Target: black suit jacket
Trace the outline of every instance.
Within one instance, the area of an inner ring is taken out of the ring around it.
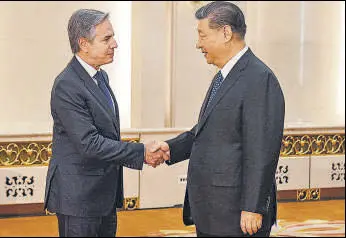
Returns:
[[[115,103],[115,113],[108,105],[105,97],[99,88],[74,56],[71,61],[55,80],[51,93],[51,113],[54,121],[53,130],[52,157],[50,161],[46,181],[45,206],[49,211],[66,215],[87,217],[92,216],[106,216],[117,207],[122,207],[123,201],[123,189],[122,166],[140,170],[143,166],[144,156],[144,148],[143,144],[121,142],[118,106],[112,91],[108,84],[108,75],[102,70],[106,83]]]
[[[276,217],[276,194],[275,173],[279,157],[284,124],[284,112],[285,106],[283,94],[278,81],[273,72],[248,49],[235,65],[225,79],[210,105],[206,108],[207,103],[212,86],[210,86],[202,107],[197,125],[190,131],[184,133],[173,139],[167,141],[171,151],[171,160],[166,163],[170,165],[190,158],[188,169],[187,180],[187,192],[184,205],[184,220],[185,224],[195,223],[197,228],[203,233],[217,235],[241,235],[240,222],[240,211],[246,211],[260,213],[265,216],[267,228],[272,225]],[[188,218],[191,211],[192,220]]]

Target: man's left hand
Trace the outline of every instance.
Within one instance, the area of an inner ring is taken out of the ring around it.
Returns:
[[[244,234],[248,234],[247,233],[251,235],[255,234],[261,227],[262,225],[262,218],[263,218],[262,214],[255,213],[244,211],[242,211],[241,214],[240,225],[242,230]]]

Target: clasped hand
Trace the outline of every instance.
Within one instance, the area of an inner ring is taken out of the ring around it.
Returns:
[[[143,144],[145,145],[145,163],[153,167],[154,168],[161,164],[170,159],[170,151],[169,146],[166,142],[162,142],[152,141],[148,143]]]

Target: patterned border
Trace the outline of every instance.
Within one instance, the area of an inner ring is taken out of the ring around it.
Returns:
[[[345,133],[341,134],[331,134],[309,135],[286,135],[283,137],[281,149],[280,156],[284,157],[291,156],[322,155],[328,155],[345,154]]]
[[[283,137],[280,155],[282,157],[316,155],[332,155],[345,154],[345,133],[340,133],[338,134],[296,135],[286,135]],[[52,154],[52,142],[12,142],[8,143],[4,142],[0,142],[0,167],[21,166],[48,165],[50,159]],[[141,138],[127,138],[122,141],[131,142],[139,142]]]
[[[309,200],[316,201],[321,199],[321,195],[320,197],[321,192],[320,188],[313,188],[309,189],[305,189],[297,190],[297,201],[305,201]]]
[[[50,159],[52,154],[52,142],[34,142],[32,143],[0,143],[0,167],[17,166],[26,166],[41,165],[45,166],[48,165]]]
[[[308,201],[333,200],[331,199],[345,199],[345,187],[332,187],[328,188],[304,188],[300,189],[284,190],[278,190],[277,193],[277,200],[280,202],[284,202],[297,201],[301,202]]]
[[[124,202],[123,206],[125,210],[134,210],[139,208],[139,197],[127,197],[129,198],[124,198]]]
[[[47,166],[52,155],[52,142],[31,142],[33,143],[27,142],[16,142],[6,143],[2,142],[0,145],[0,167],[32,166],[36,166],[38,165]],[[136,143],[141,140],[138,138],[125,138],[121,140],[127,142],[132,142]]]

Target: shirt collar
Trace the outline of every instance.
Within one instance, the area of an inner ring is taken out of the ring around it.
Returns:
[[[76,54],[75,56],[82,66],[87,72],[90,76],[92,78],[94,77],[97,72],[97,70],[91,66],[82,59]]]
[[[227,62],[221,70],[221,71],[223,78],[224,79],[225,79],[231,70],[238,61],[245,53],[248,49],[248,47],[247,45],[233,57]]]

